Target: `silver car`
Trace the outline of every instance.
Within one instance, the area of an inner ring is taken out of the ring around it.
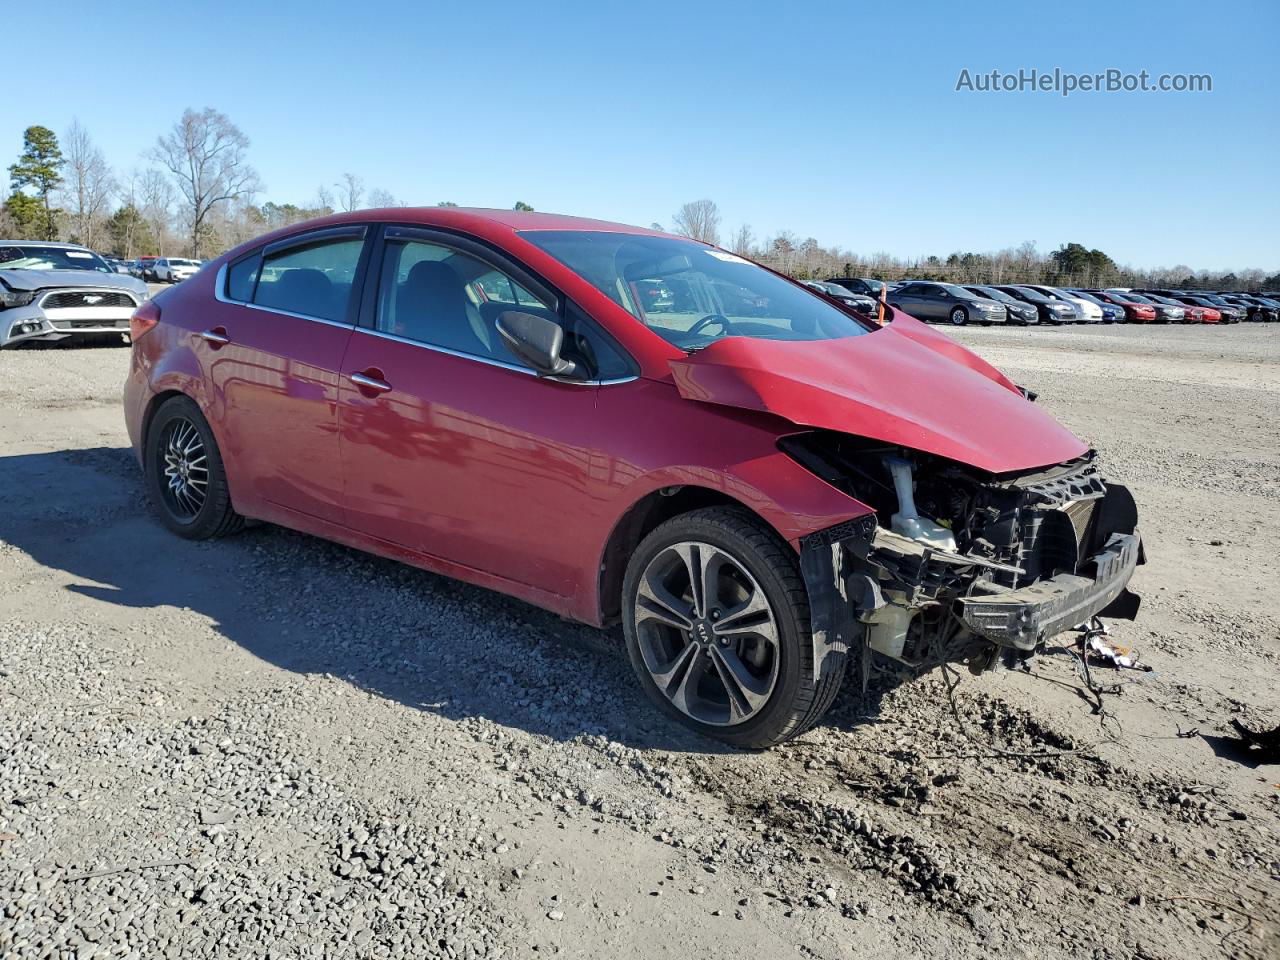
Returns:
[[[98,254],[75,244],[44,242],[0,242],[0,348],[28,341],[50,341],[104,334],[128,334],[130,318],[138,305],[150,298],[146,284],[137,278],[117,273]]]
[[[1004,305],[994,300],[979,296],[961,286],[939,282],[907,281],[887,293],[888,304],[920,320],[946,320],[954,325],[1007,323],[1007,312]]]

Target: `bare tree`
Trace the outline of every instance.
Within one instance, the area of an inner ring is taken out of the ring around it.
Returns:
[[[116,185],[117,197],[122,208],[131,212],[125,215],[123,222],[123,247],[121,251],[126,259],[131,259],[134,254],[134,245],[138,219],[142,216],[140,208],[139,191],[141,172],[135,167],[130,169]]]
[[[369,192],[369,206],[372,208],[380,208],[401,207],[406,205],[387,190],[380,188],[375,188]]]
[[[220,208],[211,215],[211,220],[214,224],[214,232],[221,247],[233,247],[260,235],[268,228],[262,210],[248,198],[241,198]]]
[[[115,187],[113,175],[102,153],[93,143],[87,131],[78,120],[74,120],[64,136],[65,178],[64,194],[70,210],[73,239],[88,246],[95,246],[103,217],[106,212]]]
[[[190,235],[191,255],[198,258],[207,220],[211,212],[220,205],[254,194],[261,187],[256,171],[247,163],[246,155],[250,140],[224,115],[210,107],[200,112],[187,109],[168,135],[158,138],[153,156],[172,174],[186,204]]]
[[[338,205],[344,211],[349,212],[359,209],[364,191],[363,180],[358,176],[349,172],[343,174],[341,179],[335,186],[338,192]]]
[[[313,207],[315,211],[314,216],[326,216],[334,213],[334,203],[332,193],[323,184],[317,188],[317,192]]]
[[[749,224],[742,224],[735,233],[731,245],[732,252],[741,256],[748,256],[752,251],[755,239],[751,228]]]
[[[716,204],[707,198],[684,204],[673,216],[673,226],[674,232],[693,239],[712,244],[716,244],[720,241],[718,232],[721,218]]]
[[[794,268],[795,252],[800,243],[792,232],[783,230],[766,242],[767,261],[778,270],[790,274]]]
[[[138,196],[140,204],[140,211],[150,227],[155,238],[158,253],[163,256],[169,247],[170,235],[170,227],[174,197],[173,188],[163,172],[155,168],[148,168],[140,177],[138,187]]]

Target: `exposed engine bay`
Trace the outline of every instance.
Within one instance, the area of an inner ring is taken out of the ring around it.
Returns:
[[[1126,589],[1135,565],[1145,562],[1133,499],[1126,487],[1102,481],[1092,453],[1054,467],[997,475],[936,456],[832,431],[814,431],[782,439],[780,447],[805,467],[874,510],[874,514],[808,537],[802,547],[802,567],[814,609],[815,651],[820,663],[823,643],[867,648],[923,671],[946,662],[963,662],[976,672],[1025,660],[1051,637],[1100,615],[1133,619],[1140,601]]]

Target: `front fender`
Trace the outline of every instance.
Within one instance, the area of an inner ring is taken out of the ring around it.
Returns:
[[[763,456],[731,463],[689,464],[659,468],[637,477],[619,492],[619,499],[630,508],[654,492],[674,487],[693,486],[717,491],[746,506],[765,520],[799,552],[803,537],[873,513],[872,508],[834,488],[778,450]]]

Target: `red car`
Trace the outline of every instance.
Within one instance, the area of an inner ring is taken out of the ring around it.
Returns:
[[[1126,323],[1154,323],[1157,318],[1157,312],[1151,304],[1136,301],[1126,297],[1124,293],[1102,290],[1090,290],[1091,295],[1106,302],[1120,306],[1125,310]]]
[[[1217,324],[1221,322],[1221,312],[1215,308],[1180,302],[1172,298],[1147,292],[1142,295],[1146,298],[1154,302],[1185,309],[1185,323],[1198,324]]]
[[[366,211],[298,224],[243,245],[137,310],[125,404],[129,432],[160,522],[191,540],[232,533],[249,517],[288,526],[503,592],[588,624],[622,623],[631,660],[644,690],[669,714],[704,734],[751,748],[772,745],[813,725],[831,703],[848,665],[862,671],[872,651],[921,670],[954,660],[978,670],[1027,658],[1049,638],[1101,612],[1132,618],[1138,601],[1125,587],[1143,554],[1133,499],[1124,487],[1101,480],[1088,447],[1032,403],[1027,393],[946,336],[894,310],[883,327],[779,274],[715,247],[634,227],[536,213],[437,208]]]

